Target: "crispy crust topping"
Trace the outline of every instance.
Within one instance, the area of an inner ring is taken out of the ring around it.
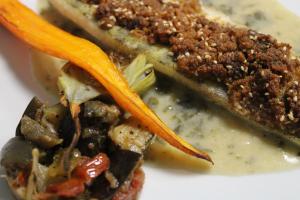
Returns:
[[[229,99],[234,109],[238,112],[253,119],[262,124],[277,128],[288,129],[300,137],[300,132],[296,128],[300,118],[300,87],[298,83],[298,74],[300,63],[297,58],[291,58],[291,47],[287,44],[278,42],[272,37],[252,30],[222,24],[209,20],[204,16],[200,6],[196,0],[177,1],[173,0],[100,0],[96,15],[101,28],[109,29],[116,25],[126,28],[144,37],[150,44],[159,43],[169,46],[174,55],[174,59],[178,65],[178,70],[187,75],[200,81],[206,79],[214,80],[224,84],[228,91]]]

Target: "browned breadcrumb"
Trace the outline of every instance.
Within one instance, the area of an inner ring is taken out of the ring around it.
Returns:
[[[233,105],[233,109],[242,114],[249,117],[262,124],[277,128],[288,129],[300,136],[298,129],[300,116],[300,87],[298,81],[298,74],[300,63],[297,58],[291,58],[291,45],[277,42],[273,37],[248,29],[225,25],[207,19],[201,11],[201,7],[196,0],[177,1],[173,0],[100,0],[96,15],[100,28],[109,29],[116,25],[120,26],[142,35],[150,44],[159,43],[169,46],[174,55],[174,59],[178,65],[178,70],[187,75],[200,81],[206,79],[214,80],[222,83],[228,89],[229,101]]]

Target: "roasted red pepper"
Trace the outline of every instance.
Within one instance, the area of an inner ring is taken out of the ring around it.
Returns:
[[[97,177],[104,171],[108,169],[109,165],[109,158],[105,155],[107,154],[100,153],[92,159],[87,160],[84,162],[79,166],[75,168],[73,172],[73,176],[78,178],[82,180],[87,184],[89,184],[93,179]]]
[[[71,197],[75,197],[80,194],[84,192],[85,188],[85,184],[89,184],[97,177],[109,168],[109,159],[106,154],[101,153],[94,157],[95,158],[90,158],[84,157],[82,161],[73,171],[72,176],[71,178],[63,182],[49,185],[46,190],[46,193],[40,194],[39,194],[38,198],[41,199],[48,199],[51,197],[56,196],[69,198]]]
[[[28,174],[22,171],[20,172],[19,172],[16,178],[13,183],[13,186],[16,187],[25,186],[27,184]]]

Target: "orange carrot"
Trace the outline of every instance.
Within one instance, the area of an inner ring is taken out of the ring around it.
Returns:
[[[119,70],[114,65],[103,51],[96,45],[84,39],[72,35],[50,24],[39,16],[16,0],[0,0],[0,23],[2,24],[16,36],[33,47],[51,55],[68,60],[89,73],[103,85],[121,107],[129,112],[141,122],[148,130],[162,138],[170,144],[186,153],[196,157],[205,159],[212,162],[210,156],[206,153],[195,148],[179,137],[164,124],[144,103],[129,87],[126,81]]]

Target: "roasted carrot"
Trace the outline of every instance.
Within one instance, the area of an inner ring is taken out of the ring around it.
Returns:
[[[103,85],[122,108],[126,110],[139,120],[148,130],[157,135],[173,146],[186,153],[199,158],[212,162],[210,157],[207,153],[193,147],[178,136],[171,130],[159,119],[129,87],[127,82],[123,77],[121,73],[114,65],[103,51],[96,45],[84,39],[72,35],[50,24],[39,16],[16,0],[0,0],[0,23],[2,24],[15,35],[22,40],[33,47],[44,52],[57,57],[68,60],[89,73]]]

